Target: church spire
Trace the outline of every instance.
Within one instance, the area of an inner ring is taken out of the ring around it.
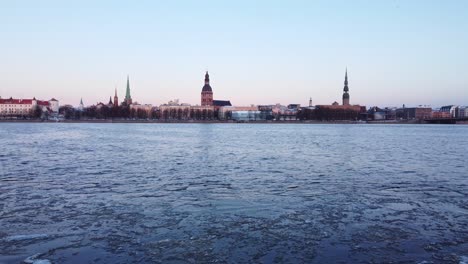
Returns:
[[[349,93],[348,80],[347,69],[346,67],[345,76],[344,86],[343,93],[343,105],[349,105],[349,101],[350,97],[348,91]]]
[[[206,71],[205,78],[205,84],[208,84],[209,85],[210,80],[209,79],[209,75],[208,71]]]
[[[83,111],[84,107],[83,101],[81,97],[80,102],[80,103],[77,109],[79,110],[77,111]]]
[[[344,86],[345,84],[344,88],[344,92],[348,92],[349,90],[348,86],[348,82],[347,67],[345,73],[345,77]]]
[[[128,105],[132,104],[132,99],[130,93],[129,75],[127,75],[127,81],[126,92],[125,101],[127,104]]]
[[[117,91],[115,87],[114,103],[113,106],[116,107],[118,107],[118,100]]]

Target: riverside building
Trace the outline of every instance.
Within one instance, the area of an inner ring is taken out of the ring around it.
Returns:
[[[158,110],[160,114],[160,119],[171,120],[187,120],[191,119],[200,120],[209,120],[214,118],[214,107],[206,105],[204,106],[198,106],[200,105],[193,106],[189,104],[185,103],[179,103],[178,99],[172,100],[165,104],[159,106]]]
[[[15,99],[10,97],[9,99],[4,99],[0,98],[0,116],[5,117],[24,117],[28,116],[29,117],[34,115],[34,112],[37,108],[43,112],[47,112],[49,114],[54,114],[58,113],[59,107],[59,101],[53,98],[49,101],[37,100],[36,98],[30,99]]]
[[[205,83],[203,87],[202,86],[201,97],[201,106],[206,107],[213,107],[213,112],[214,110],[216,117],[218,113],[220,108],[226,106],[232,106],[230,101],[228,100],[214,100],[213,97],[213,90],[210,84],[210,79],[208,71],[206,71],[205,78]]]
[[[320,120],[357,120],[360,116],[360,114],[366,112],[365,106],[355,105],[350,105],[350,97],[348,83],[348,79],[347,70],[346,68],[345,74],[345,78],[342,99],[342,106],[337,101],[330,105],[317,105],[315,111],[315,117]]]
[[[219,119],[224,120],[229,120],[244,121],[248,121],[261,120],[261,114],[257,106],[224,106],[219,109]]]
[[[411,120],[417,120],[430,119],[432,116],[432,108],[428,107],[403,107],[396,110],[396,116],[398,119]]]

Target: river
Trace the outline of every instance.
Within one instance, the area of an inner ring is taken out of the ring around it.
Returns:
[[[420,263],[468,263],[468,126],[435,125],[297,124],[118,124],[0,123],[0,263],[19,263],[25,260],[59,263],[365,263],[397,262]]]

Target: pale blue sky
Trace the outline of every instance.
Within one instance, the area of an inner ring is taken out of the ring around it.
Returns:
[[[316,104],[327,104],[341,100],[345,67],[349,70],[351,103],[370,106],[431,105],[435,107],[446,104],[468,104],[468,1],[272,1],[221,1],[193,0],[179,1],[42,1],[0,0],[0,96],[51,98],[56,97],[63,103],[77,104],[82,96],[86,104],[107,101],[117,84],[119,97],[124,98],[126,75],[130,75],[133,99],[141,103],[161,104],[176,98],[192,104],[198,104],[205,70],[209,68],[215,99],[229,99],[236,105],[283,103],[296,103],[307,104],[310,96]]]

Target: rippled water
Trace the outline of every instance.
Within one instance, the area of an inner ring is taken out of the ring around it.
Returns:
[[[459,263],[468,262],[468,126],[392,125],[204,124],[19,124],[0,123],[0,263],[16,263],[26,260],[47,260],[53,263],[276,263],[311,263],[360,262]]]

